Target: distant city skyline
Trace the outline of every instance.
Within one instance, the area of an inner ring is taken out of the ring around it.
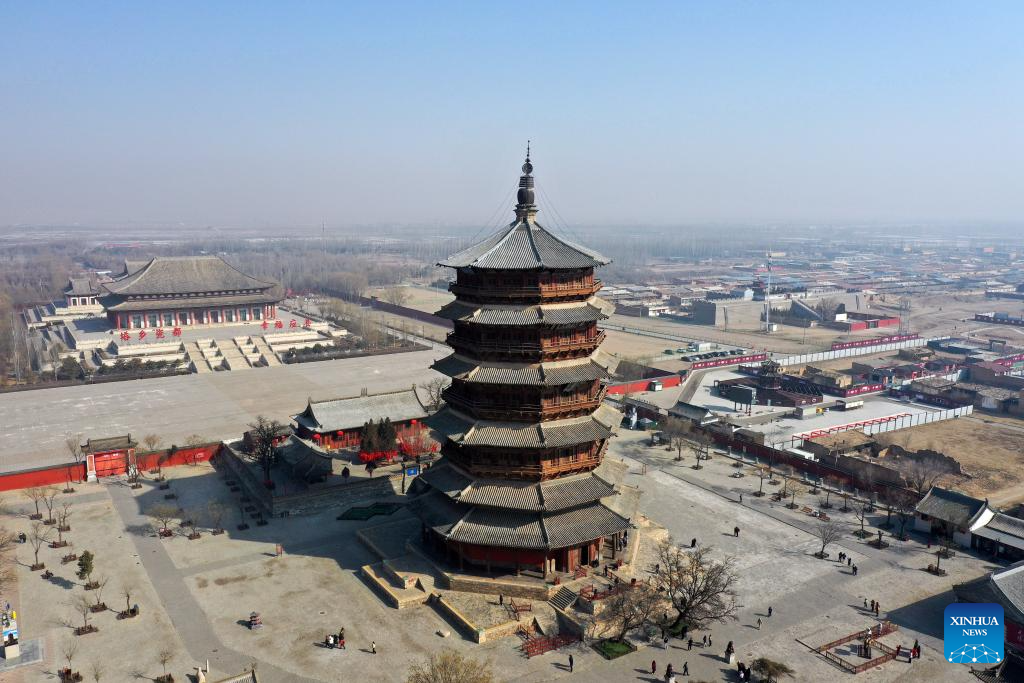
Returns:
[[[226,226],[414,224],[488,227],[511,219],[512,196],[528,138],[532,140],[542,223],[561,225],[748,223],[917,222],[1024,224],[1024,87],[1024,48],[1020,40],[1024,9],[1019,3],[643,3],[518,3],[509,4],[257,3],[211,5],[9,4],[0,8],[0,150],[0,225],[153,223]]]

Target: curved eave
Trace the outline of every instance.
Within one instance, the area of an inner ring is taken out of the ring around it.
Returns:
[[[517,219],[502,231],[439,262],[439,266],[454,268],[474,268],[486,270],[571,270],[601,266],[610,263],[610,259],[590,249],[555,236],[537,223],[529,219]]]
[[[621,420],[621,414],[611,406],[601,405],[590,416],[537,423],[519,423],[476,420],[447,405],[424,421],[432,428],[454,443],[464,446],[479,446],[500,448],[537,450],[559,448],[593,442],[610,438]]]

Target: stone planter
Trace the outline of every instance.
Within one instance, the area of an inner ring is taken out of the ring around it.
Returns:
[[[99,628],[91,624],[86,627],[77,627],[73,630],[76,636],[80,636],[96,632],[99,630]]]

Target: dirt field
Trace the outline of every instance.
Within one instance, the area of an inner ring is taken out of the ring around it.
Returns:
[[[971,479],[958,478],[944,483],[975,497],[987,497],[993,506],[1006,507],[1024,500],[1024,421],[1020,426],[991,421],[983,414],[978,413],[973,416],[940,422],[895,432],[879,437],[882,443],[894,442],[912,450],[933,449],[958,460]]]

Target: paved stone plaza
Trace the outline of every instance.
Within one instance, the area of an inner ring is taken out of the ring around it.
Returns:
[[[304,408],[309,397],[321,399],[357,395],[364,386],[374,393],[408,388],[437,376],[429,367],[433,360],[447,354],[445,347],[421,351],[269,367],[252,372],[220,372],[0,394],[0,438],[7,444],[0,458],[0,471],[13,471],[69,461],[65,441],[66,435],[82,434],[86,439],[131,433],[137,439],[148,433],[159,433],[165,445],[183,444],[186,437],[194,433],[211,440],[236,439],[259,413],[285,423]]]
[[[731,479],[734,469],[725,457],[715,456],[700,472],[690,468],[694,458],[674,463],[671,452],[646,446],[644,435],[625,431],[615,438],[610,457],[625,457],[632,468],[626,481],[644,488],[641,505],[656,527],[635,566],[642,568],[648,561],[659,533],[712,545],[720,552],[735,556],[741,579],[739,621],[712,628],[714,646],[687,651],[679,640],[671,643],[668,650],[640,643],[640,650],[610,663],[582,644],[527,660],[519,651],[519,638],[509,637],[481,645],[470,642],[429,605],[399,611],[387,606],[358,574],[358,567],[377,560],[356,538],[356,531],[371,526],[403,519],[405,510],[364,522],[335,520],[336,512],[274,520],[268,526],[235,531],[239,516],[223,478],[208,464],[167,470],[176,501],[188,514],[221,499],[229,505],[225,535],[186,540],[183,529],[173,539],[157,539],[144,512],[154,502],[163,502],[163,492],[148,482],[134,493],[122,483],[80,484],[74,500],[71,539],[75,550],[92,549],[97,554],[97,573],[112,577],[103,598],[112,607],[124,604],[119,593],[122,577],[138,586],[131,602],[138,602],[143,614],[135,620],[119,621],[111,611],[93,616],[101,632],[81,637],[75,667],[87,672],[90,661],[99,657],[109,664],[105,681],[131,681],[136,673],[151,678],[161,673],[156,654],[167,644],[175,655],[167,668],[178,676],[209,660],[214,675],[233,673],[255,661],[267,681],[402,681],[410,664],[442,646],[491,659],[501,681],[544,681],[569,678],[565,657],[571,652],[577,661],[572,681],[659,681],[664,665],[671,661],[678,672],[686,661],[695,680],[733,680],[720,652],[729,640],[735,641],[739,661],[764,655],[787,663],[798,671],[795,681],[837,680],[851,675],[834,668],[809,648],[877,623],[862,607],[864,598],[880,600],[883,618],[900,626],[887,642],[908,646],[918,637],[924,647],[922,658],[912,665],[896,661],[855,677],[859,681],[975,680],[964,669],[941,662],[941,611],[951,599],[951,583],[982,575],[990,565],[962,554],[944,563],[951,576],[937,579],[921,570],[931,557],[918,539],[882,551],[871,549],[851,535],[829,550],[852,555],[861,572],[854,578],[844,565],[811,556],[819,547],[811,531],[814,521],[768,500],[745,495],[742,505],[737,501],[741,489],[746,495],[757,489],[757,476]],[[41,557],[57,576],[45,581],[26,567],[32,561],[29,545],[18,545],[20,596],[16,601],[24,638],[42,640],[44,662],[5,672],[4,682],[32,683],[51,679],[60,662],[61,644],[72,636],[64,623],[75,616],[68,605],[71,596],[83,592],[72,565],[60,565],[59,553],[44,547]],[[329,650],[320,646],[326,633],[345,626],[347,651]],[[28,530],[25,501],[9,494],[8,503],[15,504],[10,527]],[[265,627],[253,632],[245,624],[251,611],[260,611]],[[648,673],[653,658],[659,665],[659,678]],[[276,557],[275,544],[284,544],[284,557]],[[852,515],[836,514],[841,521],[853,523]],[[376,640],[379,656],[366,651]],[[742,529],[738,539],[731,534],[734,524]]]

